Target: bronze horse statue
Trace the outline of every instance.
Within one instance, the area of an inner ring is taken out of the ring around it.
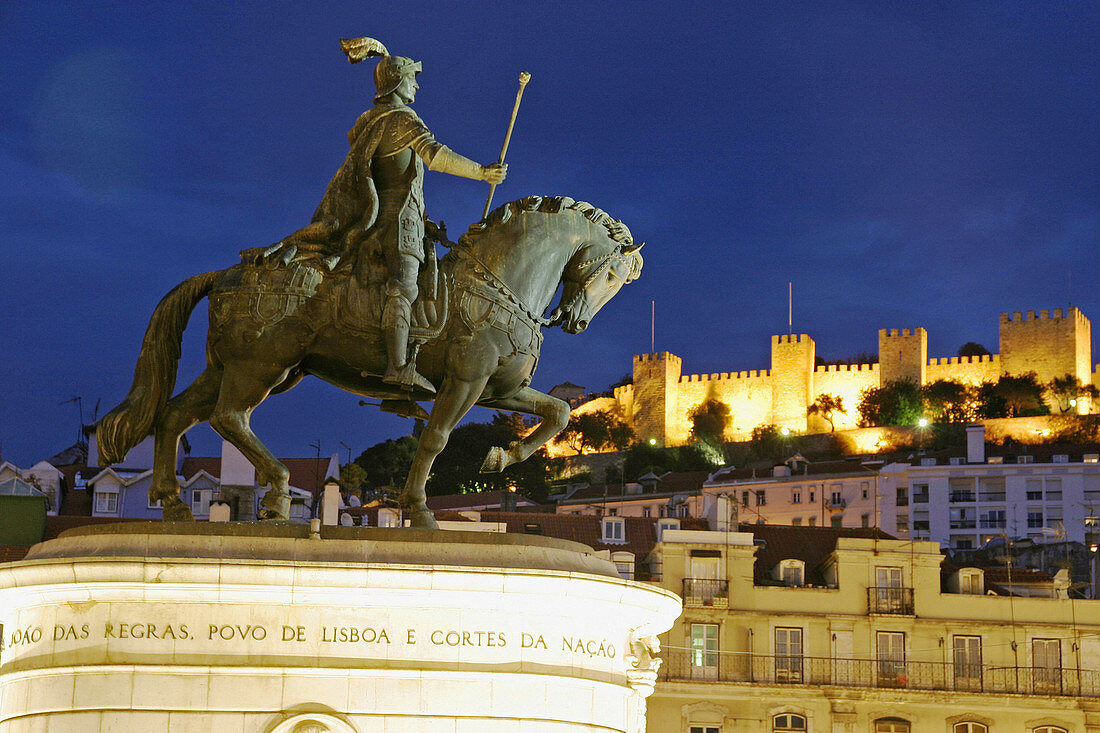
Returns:
[[[591,205],[565,197],[551,198],[532,196],[502,205],[469,229],[439,262],[437,298],[414,331],[417,365],[438,392],[405,392],[380,380],[387,362],[376,321],[365,315],[364,292],[372,290],[369,261],[378,253],[356,252],[330,273],[321,264],[268,263],[245,252],[240,265],[191,277],[169,292],[156,307],[146,330],[131,389],[124,401],[98,422],[97,441],[103,465],[115,463],[152,431],[155,439],[151,501],[161,500],[165,520],[192,520],[190,509],[180,499],[175,467],[179,438],[197,422],[206,421],[256,467],[258,486],[270,486],[261,503],[260,519],[287,519],[289,511],[288,469],[261,443],[249,426],[251,411],[269,395],[285,391],[310,374],[348,391],[399,405],[435,399],[400,499],[415,527],[436,528],[435,520],[426,505],[425,485],[432,465],[456,424],[475,405],[540,416],[541,422],[523,439],[491,450],[481,470],[498,471],[529,456],[568,424],[568,404],[529,387],[542,344],[541,326],[560,325],[569,334],[583,331],[597,311],[626,283],[638,278],[644,261],[626,226]],[[203,297],[211,298],[206,370],[188,387],[172,398],[183,334],[192,311]],[[561,284],[563,294],[549,319],[542,317]]]

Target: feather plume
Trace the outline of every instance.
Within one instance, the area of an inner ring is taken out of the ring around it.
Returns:
[[[374,56],[385,56],[389,55],[388,51],[382,43],[375,39],[368,37],[361,37],[359,38],[350,38],[340,39],[340,44],[342,49],[347,56],[350,63],[354,64]]]

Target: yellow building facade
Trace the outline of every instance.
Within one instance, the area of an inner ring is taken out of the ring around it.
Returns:
[[[648,705],[648,731],[655,733],[1100,733],[1100,602],[1010,595],[977,567],[943,572],[938,544],[887,539],[868,530],[742,525],[743,533],[666,530],[649,559],[654,578],[684,597],[684,613],[663,641],[661,679]],[[1065,587],[1051,583],[1052,595],[1065,595]]]
[[[1016,375],[1034,371],[1042,382],[1069,374],[1100,387],[1100,372],[1092,367],[1091,322],[1076,308],[999,315],[1000,354],[970,357],[929,358],[926,329],[880,329],[878,337],[879,363],[871,364],[816,366],[816,342],[807,334],[772,336],[770,369],[702,374],[684,374],[682,358],[668,352],[638,355],[633,358],[633,383],[614,388],[612,395],[584,402],[576,411],[612,410],[630,424],[639,440],[663,446],[682,445],[689,440],[692,410],[707,400],[718,400],[729,406],[732,420],[726,436],[727,440],[747,440],[756,425],[774,424],[802,432],[829,431],[829,423],[818,417],[807,417],[807,407],[822,393],[841,397],[848,412],[834,415],[835,429],[855,428],[859,417],[856,408],[862,390],[907,378],[922,384],[946,378],[973,385],[996,380],[1004,373]]]

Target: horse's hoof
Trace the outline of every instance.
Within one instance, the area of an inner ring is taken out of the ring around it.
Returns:
[[[480,469],[480,473],[497,473],[504,469],[505,454],[504,449],[498,446],[493,446],[490,449]]]
[[[418,529],[438,530],[439,527],[430,509],[426,508],[414,511],[410,514],[410,527]]]
[[[262,499],[258,514],[259,520],[285,520],[289,518],[289,512],[291,501],[289,495],[279,493],[269,490]]]

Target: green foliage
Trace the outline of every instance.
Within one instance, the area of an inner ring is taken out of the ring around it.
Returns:
[[[595,452],[606,450],[623,450],[630,445],[634,437],[634,431],[618,417],[606,409],[592,412],[571,415],[567,427],[552,440],[556,444],[566,444],[578,453]]]
[[[952,423],[968,421],[974,419],[977,409],[977,394],[974,388],[954,380],[938,380],[924,386],[922,391],[926,413],[931,421]]]
[[[1091,412],[1092,403],[1100,397],[1100,392],[1093,384],[1083,384],[1077,377],[1067,373],[1061,377],[1056,377],[1046,384],[1044,394],[1053,402],[1060,413],[1074,412],[1079,404],[1085,403]]]
[[[1033,371],[1020,376],[1002,375],[996,383],[986,382],[979,386],[977,394],[978,406],[978,416],[982,418],[996,418],[1041,415],[1049,414],[1049,409],[1043,400],[1044,387],[1038,381],[1037,376]]]
[[[860,416],[859,423],[860,427],[911,425],[915,425],[923,415],[924,406],[921,387],[913,380],[902,380],[888,383],[880,387],[872,387],[862,390],[857,408]]]
[[[834,413],[840,413],[847,414],[847,410],[844,407],[842,397],[831,394],[823,393],[818,395],[814,401],[807,409],[807,415],[819,415],[830,424],[831,432],[835,431],[834,418]]]
[[[975,342],[968,342],[959,347],[957,354],[960,357],[986,356],[992,353],[982,345]]]
[[[782,427],[772,424],[764,424],[754,427],[751,434],[749,454],[750,458],[757,460],[767,460],[778,461],[787,458],[790,451],[790,432],[784,435]]]
[[[540,449],[525,461],[510,466],[500,473],[480,473],[480,468],[490,449],[495,446],[506,448],[513,442],[519,440],[528,429],[518,414],[498,412],[489,423],[471,423],[457,427],[452,432],[446,448],[437,457],[427,484],[427,494],[436,495],[516,488],[517,492],[536,501],[544,500],[549,486],[549,460],[545,450]]]
[[[713,399],[707,399],[688,413],[692,424],[691,435],[694,440],[706,443],[712,446],[720,446],[724,441],[725,433],[731,421],[731,415],[729,407],[726,403]]]
[[[405,436],[397,439],[390,439],[366,449],[354,462],[365,472],[365,484],[371,487],[402,486],[411,465],[418,443],[417,439],[411,436]]]
[[[713,465],[705,452],[695,445],[690,445],[681,447],[661,448],[644,443],[636,443],[628,451],[623,465],[622,474],[626,481],[632,481],[649,472],[659,475],[671,471],[690,471],[713,470]]]
[[[341,465],[339,478],[343,486],[348,489],[353,489],[362,487],[368,483],[367,472],[357,462],[352,462],[342,466]]]

